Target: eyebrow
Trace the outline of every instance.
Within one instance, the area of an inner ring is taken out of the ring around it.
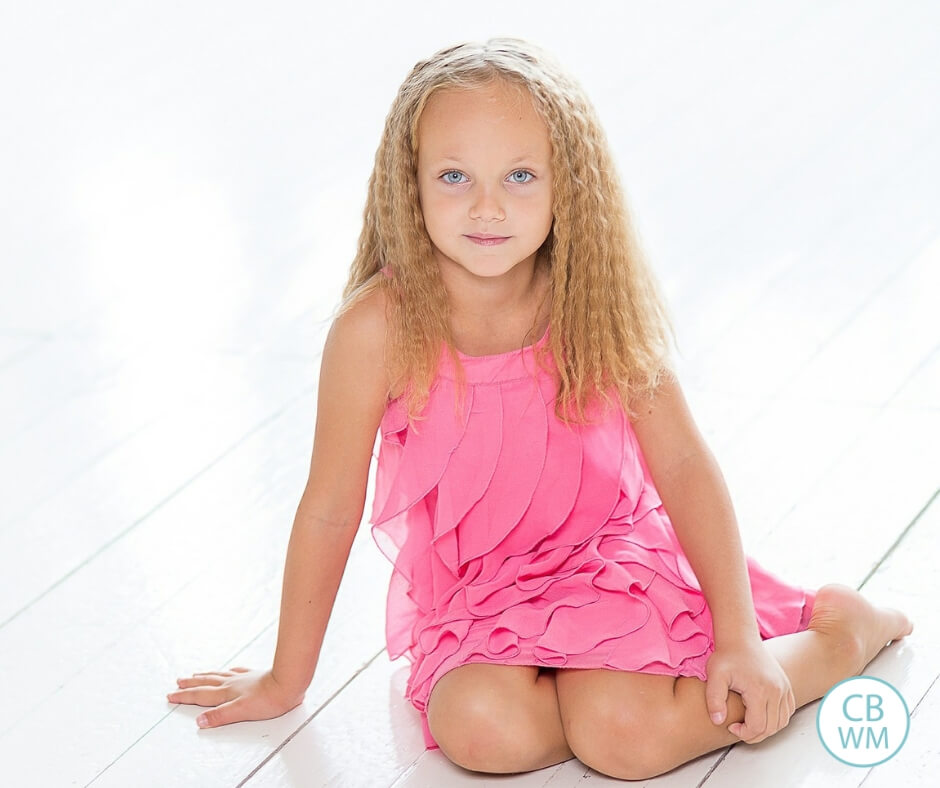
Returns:
[[[530,153],[526,153],[521,156],[515,158],[508,163],[512,165],[525,161],[537,161],[538,157]],[[447,160],[462,163],[462,160],[456,156],[448,154],[445,154],[434,160],[438,161]]]

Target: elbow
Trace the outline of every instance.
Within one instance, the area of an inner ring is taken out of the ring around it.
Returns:
[[[298,506],[295,518],[295,523],[307,524],[311,526],[326,527],[343,531],[357,531],[361,523],[364,511],[363,502],[344,502],[333,500],[305,492]]]

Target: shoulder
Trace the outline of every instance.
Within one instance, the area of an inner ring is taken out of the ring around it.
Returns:
[[[334,319],[328,337],[335,341],[357,344],[361,350],[372,351],[384,348],[387,323],[387,304],[388,296],[383,288],[377,286],[353,303],[340,311]]]
[[[676,405],[676,398],[683,396],[682,390],[674,371],[669,367],[663,367],[660,371],[658,378],[651,384],[653,388],[644,394],[635,394],[629,399],[630,421],[635,424],[652,416],[656,410],[661,412],[664,406],[668,407]]]
[[[340,311],[333,321],[324,345],[321,375],[328,374],[350,378],[359,386],[374,391],[381,388],[383,397],[388,394],[388,377],[386,365],[387,313],[387,295],[382,287],[377,287]]]
[[[376,434],[387,406],[387,378],[384,372],[384,303],[381,294],[365,293],[334,318],[323,347],[316,404],[316,423],[310,473],[304,497],[311,511],[324,521],[337,523],[360,522],[368,475]]]
[[[651,397],[631,400],[631,407],[638,416],[631,420],[633,430],[654,475],[666,473],[679,466],[688,457],[708,450],[689,407],[678,379],[672,370],[666,370]]]

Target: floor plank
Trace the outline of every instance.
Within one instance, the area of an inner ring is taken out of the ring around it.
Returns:
[[[252,776],[246,785],[273,786],[294,785],[308,783],[359,786],[389,785],[416,761],[425,748],[416,710],[403,698],[408,669],[401,659],[391,663],[384,652],[344,690],[344,704],[331,704],[304,727]]]
[[[0,622],[8,621],[128,531],[227,454],[282,407],[301,396],[309,401],[313,384],[311,370],[301,363],[217,356],[194,359],[194,367],[175,384],[143,365],[124,365],[120,374],[99,383],[83,397],[73,396],[55,416],[48,416],[0,452],[11,494],[6,497],[5,522],[0,522]]]
[[[194,669],[222,669],[237,665],[259,667],[268,665],[276,643],[276,621],[269,615],[259,636],[252,636],[258,625],[251,620],[236,631],[230,624],[239,611],[258,608],[269,612],[281,589],[263,578],[266,586],[250,591],[232,583],[228,572],[218,572],[196,581],[142,624],[125,645],[130,653],[137,651],[136,634],[144,632],[157,645],[163,664],[153,666],[153,674],[141,691],[141,705],[151,721],[145,736],[126,745],[91,783],[96,786],[203,784],[208,785],[232,785],[248,779],[298,733],[321,718],[327,708],[344,716],[348,738],[366,719],[358,706],[349,705],[349,689],[366,673],[388,677],[392,669],[383,647],[384,593],[388,573],[366,529],[357,536],[322,648],[314,679],[301,706],[274,720],[246,722],[210,730],[199,730],[194,722],[202,708],[164,703],[159,698],[174,686],[173,678],[191,665]],[[419,731],[415,710],[395,698],[396,686],[379,693],[375,704],[392,700],[397,729]],[[328,753],[343,753],[331,745],[323,748]],[[215,662],[207,662],[206,653],[219,655]],[[180,630],[192,633],[181,643]],[[334,701],[338,692],[344,701]],[[393,668],[400,672],[401,660]]]
[[[119,540],[91,560],[31,606],[28,615],[19,616],[0,629],[0,653],[4,654],[3,691],[6,711],[0,745],[8,770],[23,779],[31,772],[43,784],[55,784],[61,773],[45,774],[43,769],[67,768],[90,779],[168,713],[164,697],[178,675],[223,666],[226,659],[271,624],[276,615],[284,553],[290,523],[309,460],[309,410],[298,406],[245,440],[242,451],[229,454],[203,472],[198,481],[163,503]],[[356,624],[343,632],[350,642],[329,646],[342,654],[375,655],[382,647],[384,592],[388,576],[385,558],[366,539],[372,537],[364,528],[356,558],[347,570],[352,579],[346,594],[352,595],[335,614]],[[33,764],[14,755],[30,751],[30,743],[56,733],[70,740],[76,758]],[[97,713],[121,726],[81,726],[78,721],[92,705]],[[322,674],[336,688],[345,681],[349,657],[342,658],[336,675]],[[122,693],[102,696],[102,688],[118,680]],[[271,468],[263,485],[253,483],[259,467]],[[220,525],[235,532],[227,538]]]

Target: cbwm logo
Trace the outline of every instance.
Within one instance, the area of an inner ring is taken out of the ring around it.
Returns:
[[[886,681],[870,676],[856,676],[842,681],[831,688],[823,698],[817,713],[817,730],[824,746],[835,758],[851,766],[870,767],[887,761],[901,749],[907,737],[909,729],[909,712],[905,701],[898,691]]]

